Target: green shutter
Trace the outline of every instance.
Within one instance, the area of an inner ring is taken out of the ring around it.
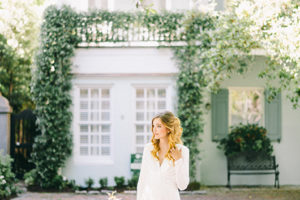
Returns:
[[[212,139],[213,141],[217,141],[227,136],[228,134],[228,90],[226,89],[222,89],[216,94],[212,94]]]
[[[269,138],[273,141],[278,141],[278,143],[281,139],[281,93],[280,93],[270,102],[268,102],[268,91],[266,91],[265,94],[265,127],[267,130],[267,134]]]

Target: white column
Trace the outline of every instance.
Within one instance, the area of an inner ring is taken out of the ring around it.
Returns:
[[[1,150],[4,154],[10,154],[10,119],[12,110],[11,109],[8,101],[5,97],[4,98],[0,92],[0,152]]]

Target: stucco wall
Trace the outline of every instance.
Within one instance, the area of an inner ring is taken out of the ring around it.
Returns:
[[[280,184],[283,185],[293,184],[300,185],[300,173],[297,172],[300,167],[300,160],[298,154],[300,151],[300,147],[299,143],[300,139],[300,110],[294,110],[291,104],[286,97],[286,93],[282,92],[282,138],[280,142],[273,142],[274,148],[274,154],[279,165],[280,177],[279,175]],[[205,127],[203,137],[203,142],[201,146],[202,151],[201,155],[202,159],[201,164],[201,183],[208,185],[227,185],[227,169],[225,157],[222,151],[217,148],[217,143],[211,141],[211,114],[208,110],[205,117]],[[244,75],[235,75],[229,80],[223,82],[221,86],[225,88],[230,87],[264,87],[264,81],[258,78],[257,74],[262,70],[265,65],[265,59],[262,57],[257,57],[255,63],[249,68],[250,70]],[[257,175],[237,176],[233,175],[231,180],[232,184],[257,185],[274,185],[274,175],[263,175],[255,176]]]
[[[74,179],[80,184],[84,184],[84,180],[89,177],[93,177],[97,183],[100,177],[108,176],[110,185],[114,185],[113,176],[123,176],[130,179],[130,167],[129,156],[134,150],[133,122],[134,118],[133,111],[134,91],[132,86],[136,84],[167,84],[171,92],[170,105],[170,110],[175,111],[177,99],[176,94],[176,74],[178,70],[174,61],[172,51],[166,48],[157,49],[156,47],[132,48],[103,48],[77,49],[73,61],[73,72],[75,75],[73,82],[73,92],[77,85],[84,84],[91,84],[95,85],[108,84],[112,84],[113,124],[113,161],[110,163],[97,163],[92,161],[87,163],[75,161],[74,156],[69,159],[66,166],[63,170],[63,174],[69,178]],[[280,180],[281,185],[291,184],[296,185],[300,185],[300,175],[297,170],[300,168],[300,160],[297,155],[300,150],[299,142],[300,140],[300,110],[293,110],[292,106],[286,98],[283,91],[282,98],[282,139],[280,143],[274,142],[274,153],[279,164]],[[211,141],[211,114],[209,109],[205,115],[205,123],[204,132],[201,136],[204,141],[200,144],[202,161],[198,164],[197,179],[206,185],[226,185],[227,177],[226,161],[223,152],[217,149],[217,144]],[[257,77],[257,73],[265,67],[265,60],[261,57],[257,57],[256,61],[245,75],[233,75],[233,78],[222,83],[222,87],[229,87],[233,86],[246,87],[263,87],[265,82]],[[232,185],[237,184],[274,185],[274,175],[264,175],[262,176],[232,176]],[[210,99],[210,93],[205,96]]]
[[[71,179],[75,179],[78,184],[84,185],[84,180],[91,176],[95,181],[97,186],[99,178],[105,177],[109,177],[109,185],[114,185],[113,176],[125,176],[127,179],[131,177],[130,168],[130,154],[134,152],[134,116],[135,118],[134,107],[135,101],[134,96],[135,94],[134,85],[166,85],[169,91],[168,100],[168,109],[174,111],[176,101],[175,76],[177,70],[174,62],[171,58],[172,53],[170,49],[144,48],[99,48],[97,49],[77,49],[73,61],[73,72],[74,74],[72,96],[75,101],[74,93],[78,85],[111,85],[112,111],[112,162],[99,162],[92,159],[85,161],[78,160],[75,155],[76,149],[73,150],[73,154],[68,160],[65,167],[62,171],[65,176]],[[79,115],[73,105],[73,120]],[[72,130],[74,137],[76,136],[75,129],[76,123],[73,121]]]

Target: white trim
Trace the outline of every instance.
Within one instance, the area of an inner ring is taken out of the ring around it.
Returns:
[[[192,10],[194,8],[194,4],[193,0],[188,0],[189,4],[189,10]]]
[[[165,0],[165,10],[171,11],[172,9],[172,1],[170,0]]]
[[[115,4],[114,0],[107,0],[108,9],[107,7],[108,11],[113,11],[114,9],[114,2]]]

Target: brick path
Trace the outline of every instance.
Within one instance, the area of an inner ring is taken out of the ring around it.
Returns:
[[[204,194],[193,194],[195,195],[187,194],[181,194],[181,200],[300,200],[300,186],[287,187],[281,187],[280,189],[268,188],[236,188],[229,190],[226,188],[205,188],[202,190],[207,192]],[[107,200],[107,195],[103,194],[91,195],[93,194],[86,194],[64,193],[44,193],[26,192],[11,200]],[[122,200],[136,200],[135,194],[126,194],[123,193],[115,195]]]

